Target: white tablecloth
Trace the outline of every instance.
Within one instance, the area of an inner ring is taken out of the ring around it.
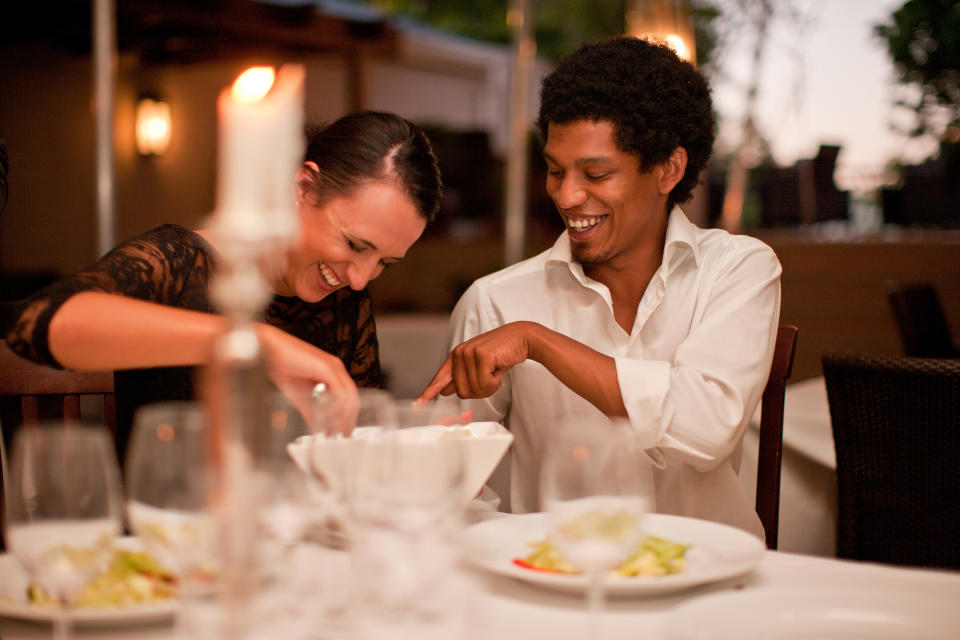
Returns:
[[[916,597],[960,602],[960,572],[908,569],[768,551],[752,574],[661,597],[611,599],[602,620],[603,640],[646,638],[650,640],[667,639],[672,610],[677,606],[712,594],[762,592],[768,589],[801,589],[813,594],[827,588]],[[587,637],[588,621],[582,598],[575,595],[552,592],[508,578],[464,570],[466,613],[459,638],[463,640],[495,640],[580,639]],[[81,629],[77,637],[89,640],[171,640],[174,635],[170,623],[143,627]],[[50,637],[50,628],[46,624],[0,619],[0,636],[5,640],[32,640]],[[456,634],[448,640],[458,640]]]
[[[941,596],[946,593],[960,601],[960,573],[903,569],[768,551],[757,570],[747,576],[659,598],[610,600],[602,623],[606,640],[643,638],[650,639],[668,638],[667,629],[671,610],[678,605],[706,595],[744,589],[761,589],[786,587],[816,590],[826,588],[881,589],[896,593],[927,594]],[[589,637],[581,598],[547,592],[506,578],[485,577],[480,580],[481,599],[471,611],[468,640],[504,638],[549,638],[557,640]]]

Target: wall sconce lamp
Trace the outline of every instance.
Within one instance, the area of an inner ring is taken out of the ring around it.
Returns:
[[[170,107],[168,103],[149,97],[142,97],[137,102],[135,123],[136,145],[138,153],[143,156],[161,155],[168,149],[172,128]]]
[[[626,11],[626,25],[628,34],[641,38],[652,38],[664,41],[676,51],[678,57],[696,65],[696,55],[691,10],[687,0],[631,0]]]

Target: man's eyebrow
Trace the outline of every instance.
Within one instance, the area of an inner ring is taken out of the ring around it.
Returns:
[[[597,156],[595,157],[589,157],[577,159],[574,164],[581,167],[584,166],[598,164],[603,164],[612,162],[612,158],[605,156]],[[543,156],[545,160],[556,163],[556,160],[548,153],[544,150]]]
[[[579,159],[574,163],[578,166],[582,166],[594,164],[602,164],[612,162],[612,158],[604,156],[599,156],[597,157],[590,157]]]

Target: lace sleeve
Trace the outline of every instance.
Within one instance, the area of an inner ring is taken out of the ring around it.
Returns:
[[[379,348],[371,298],[365,289],[362,298],[359,303],[357,313],[357,326],[356,341],[350,358],[346,363],[348,371],[359,387],[381,387],[383,382],[379,357]]]
[[[118,246],[92,266],[46,287],[16,306],[11,315],[6,341],[14,352],[23,357],[51,366],[60,367],[49,351],[48,334],[50,321],[62,304],[75,294],[85,291],[97,291],[122,295],[173,306],[209,311],[206,295],[206,283],[212,266],[207,246],[199,236],[177,225],[165,225]]]

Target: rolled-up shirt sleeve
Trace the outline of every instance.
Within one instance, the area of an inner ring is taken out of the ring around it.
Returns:
[[[729,457],[738,446],[750,418],[760,399],[769,374],[779,317],[781,268],[775,254],[759,241],[751,241],[746,250],[727,251],[722,260],[714,261],[716,268],[701,277],[710,279],[709,289],[697,304],[688,333],[677,346],[672,361],[643,359],[628,356],[615,358],[620,391],[631,423],[651,460],[660,468],[668,466],[671,460],[681,461],[701,471],[708,471]]]

